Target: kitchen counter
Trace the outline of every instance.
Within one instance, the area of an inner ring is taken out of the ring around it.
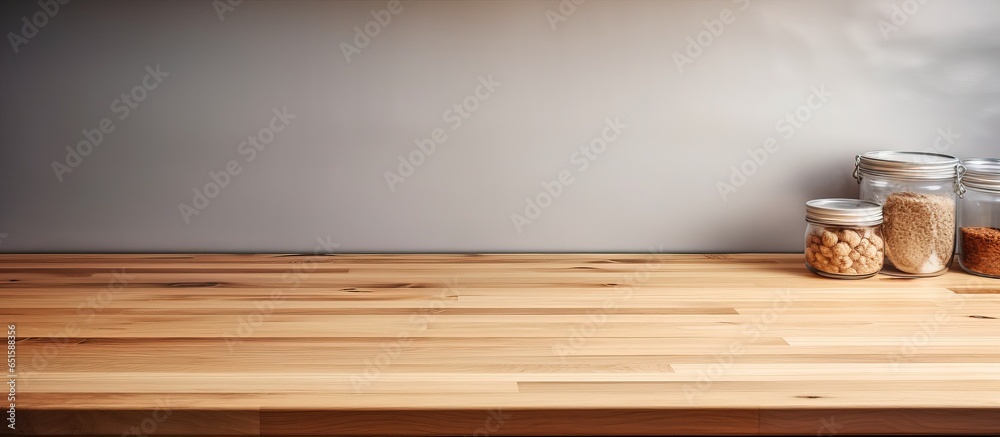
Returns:
[[[917,280],[880,276],[858,282],[820,278],[804,269],[802,255],[670,255],[649,254],[443,255],[0,255],[0,324],[12,325],[16,342],[16,432],[33,434],[182,435],[537,435],[678,434],[701,435],[927,433],[1000,434],[1000,282],[958,272]]]

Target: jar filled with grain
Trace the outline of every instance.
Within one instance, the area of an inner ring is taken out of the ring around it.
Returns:
[[[962,182],[967,191],[959,203],[959,258],[960,266],[969,273],[994,278],[1000,278],[1000,159],[992,158],[975,158],[961,161],[965,171],[962,177]]]
[[[854,175],[860,185],[860,199],[882,204],[884,221],[882,227],[886,259],[882,273],[908,277],[925,277],[941,275],[949,269],[954,258],[957,202],[964,189],[959,182],[961,165],[956,157],[936,153],[875,151],[856,156]]]
[[[872,277],[882,269],[884,257],[884,244],[879,227],[883,220],[882,207],[877,203],[852,199],[818,199],[806,202],[806,214],[805,255],[807,268],[818,275],[841,279],[860,279]]]

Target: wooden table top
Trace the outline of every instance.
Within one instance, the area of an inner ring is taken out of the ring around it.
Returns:
[[[1000,282],[958,272],[917,280],[881,276],[861,281],[827,280],[806,271],[801,255],[538,254],[532,255],[0,255],[0,323],[14,326],[16,341],[16,432],[24,434],[189,435],[509,435],[706,434],[710,435],[908,433],[1000,434]]]

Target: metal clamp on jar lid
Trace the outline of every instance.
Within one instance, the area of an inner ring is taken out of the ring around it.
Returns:
[[[882,207],[878,203],[853,199],[819,199],[806,202],[806,221],[810,223],[837,226],[874,226],[882,223],[883,219]]]
[[[965,187],[996,193],[1000,193],[1000,159],[996,158],[973,158],[962,161],[964,172],[960,181]]]
[[[918,181],[955,180],[955,192],[962,196],[966,190],[961,183],[965,169],[960,163],[959,159],[953,156],[935,153],[919,152],[875,151],[856,156],[853,176],[860,184],[865,174],[899,180]]]

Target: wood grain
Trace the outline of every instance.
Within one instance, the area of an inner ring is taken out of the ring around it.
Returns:
[[[1000,436],[1000,282],[953,271],[939,277],[914,280],[880,276],[858,282],[820,278],[805,270],[801,255],[531,254],[523,255],[40,255],[0,255],[0,323],[17,325],[17,430],[22,435],[767,435],[959,434]]]

